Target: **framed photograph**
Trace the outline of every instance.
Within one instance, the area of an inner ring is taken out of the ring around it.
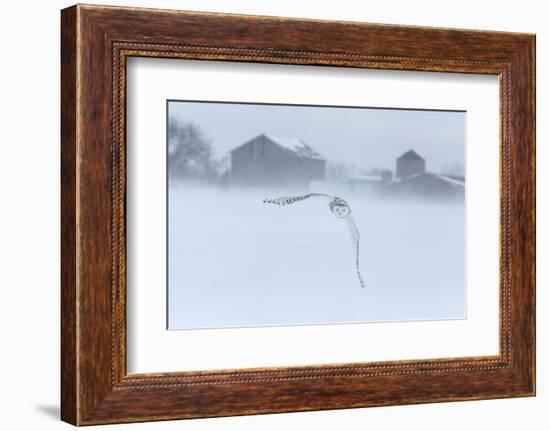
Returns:
[[[528,34],[431,28],[82,5],[62,10],[62,152],[62,350],[61,415],[65,422],[84,425],[527,396],[535,395],[535,36]]]
[[[189,329],[462,319],[466,319],[465,256],[465,160],[466,112],[408,109],[168,100],[167,110],[168,234],[168,330]],[[426,169],[436,165],[437,174]]]

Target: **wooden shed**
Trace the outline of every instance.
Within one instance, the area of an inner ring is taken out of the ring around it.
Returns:
[[[396,163],[396,178],[402,180],[413,175],[422,174],[426,172],[426,160],[413,150],[410,150],[397,158]]]

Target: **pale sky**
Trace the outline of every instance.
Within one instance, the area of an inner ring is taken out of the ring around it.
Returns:
[[[168,116],[197,124],[211,141],[215,158],[222,158],[231,150],[261,133],[277,136],[296,137],[303,140],[329,161],[351,163],[359,169],[382,168],[395,170],[395,158],[412,148],[426,159],[428,171],[437,172],[456,163],[465,166],[466,113],[454,111],[431,111],[351,107],[317,107],[313,106],[171,101],[168,104]]]

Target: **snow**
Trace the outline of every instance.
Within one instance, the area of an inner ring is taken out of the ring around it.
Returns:
[[[441,204],[376,200],[365,196],[339,195],[349,203],[361,236],[361,270],[368,287],[361,290],[355,271],[355,257],[346,221],[335,217],[329,210],[326,199],[308,199],[292,205],[279,207],[262,203],[262,199],[278,197],[280,193],[223,191],[212,189],[171,186],[169,193],[169,328],[176,329],[415,320],[460,319],[465,317],[465,214],[463,205],[454,203]]]

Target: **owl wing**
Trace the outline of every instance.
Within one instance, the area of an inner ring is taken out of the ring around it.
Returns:
[[[273,204],[280,206],[288,205],[314,197],[324,197],[332,199],[335,197],[326,194],[318,193],[309,193],[309,194],[297,196],[285,196],[277,198],[271,199],[264,199],[263,202]]]

